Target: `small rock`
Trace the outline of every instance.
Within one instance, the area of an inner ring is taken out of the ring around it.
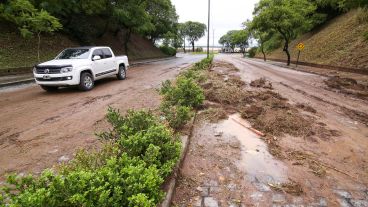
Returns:
[[[58,161],[59,163],[66,162],[70,160],[68,156],[63,156],[59,158]]]
[[[59,151],[58,149],[53,149],[55,150],[52,150],[47,153],[52,154],[53,154]]]
[[[205,197],[204,200],[204,207],[218,207],[218,201],[217,201],[212,197]]]
[[[203,188],[199,186],[199,187],[196,188],[197,191],[202,192],[203,190]]]
[[[286,200],[285,196],[282,194],[274,194],[272,197],[272,202],[275,203],[284,203]]]

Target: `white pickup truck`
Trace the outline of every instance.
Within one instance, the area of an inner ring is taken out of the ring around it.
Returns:
[[[90,91],[94,86],[95,81],[115,74],[119,80],[123,80],[126,78],[126,74],[129,64],[127,56],[115,56],[110,47],[79,47],[77,48],[70,48],[63,51],[53,60],[36,65],[33,70],[35,80],[37,84],[47,91],[54,91],[58,89],[58,87],[73,86],[78,86],[81,91]]]

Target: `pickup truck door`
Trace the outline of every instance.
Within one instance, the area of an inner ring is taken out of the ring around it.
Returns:
[[[93,61],[92,66],[93,72],[95,73],[95,77],[98,78],[105,70],[105,64],[104,55],[102,49],[95,49],[92,55],[92,60],[94,56],[99,56],[102,58],[99,60]]]
[[[109,74],[114,72],[118,69],[117,68],[115,57],[113,57],[113,55],[110,49],[108,48],[103,48],[102,50],[104,54],[104,60],[106,60],[105,64],[106,66],[106,70],[105,72]]]

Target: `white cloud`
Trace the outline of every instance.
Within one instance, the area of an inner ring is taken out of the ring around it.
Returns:
[[[210,41],[212,46],[213,39],[212,38],[213,28],[215,31],[215,45],[218,45],[218,41],[222,35],[226,34],[227,31],[242,28],[242,22],[252,18],[252,14],[255,4],[259,2],[259,0],[211,0],[211,28],[210,35],[211,39]],[[207,24],[207,16],[208,0],[172,0],[172,2],[175,6],[179,17],[179,22],[196,21]],[[197,45],[203,46],[207,45],[207,36],[197,42]]]

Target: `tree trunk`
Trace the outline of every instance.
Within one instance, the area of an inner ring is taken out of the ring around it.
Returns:
[[[128,55],[128,44],[130,40],[131,34],[132,33],[131,29],[126,29],[125,34],[124,43],[124,47],[126,55]]]
[[[283,50],[287,55],[288,60],[287,61],[287,66],[291,65],[290,64],[290,54],[288,46],[288,43],[289,45],[288,41],[285,41],[285,44]]]
[[[192,44],[192,52],[195,52],[195,43],[194,42],[190,43]]]
[[[37,55],[38,59],[38,64],[40,61],[40,50],[41,36],[41,32],[39,32],[37,33],[38,37],[38,43],[37,54],[38,56]]]
[[[264,60],[266,63],[266,54],[265,54],[263,45],[262,43],[261,49],[262,55],[263,53]]]
[[[287,62],[287,66],[291,65],[290,64],[290,57],[289,46],[289,42],[290,36],[285,35],[288,33],[283,31],[279,28],[277,28],[277,29],[283,37],[285,41],[285,44],[283,50],[287,55],[288,59]]]
[[[186,46],[185,37],[184,39],[184,44],[183,42],[184,46],[183,49],[185,54],[186,52]]]

